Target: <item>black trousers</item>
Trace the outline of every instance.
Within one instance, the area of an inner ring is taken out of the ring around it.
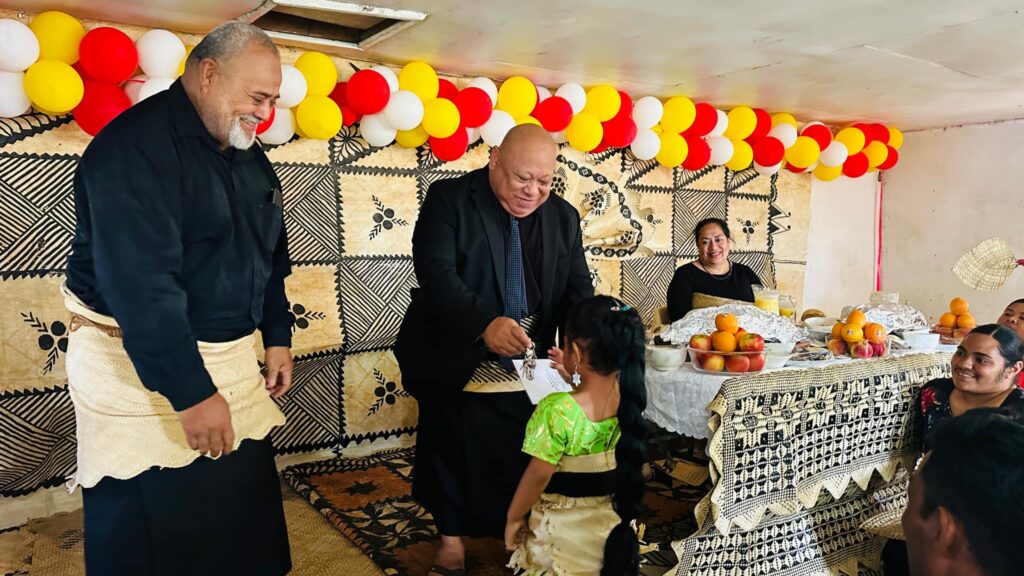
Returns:
[[[95,487],[83,490],[86,571],[89,576],[254,575],[278,576],[291,570],[291,561],[279,482],[270,440],[245,440],[233,454],[214,460],[204,457],[183,468],[154,468],[128,480],[104,478]]]
[[[461,393],[435,398],[426,398],[420,401],[420,417],[417,433],[417,449],[413,480],[413,496],[432,514],[440,534],[449,536],[502,537],[508,508],[530,457],[521,451],[527,423],[534,408],[525,392],[495,393]]]

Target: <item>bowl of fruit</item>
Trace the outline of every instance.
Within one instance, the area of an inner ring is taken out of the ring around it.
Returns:
[[[849,357],[860,359],[885,356],[889,353],[889,345],[888,336],[884,327],[880,324],[867,322],[865,315],[860,310],[853,310],[844,321],[838,322],[833,326],[827,348],[834,358]]]
[[[969,311],[969,304],[965,299],[958,297],[950,301],[949,311],[941,315],[938,323],[931,327],[931,332],[939,334],[941,344],[957,344],[977,325],[974,317]]]
[[[736,318],[731,314],[720,314],[715,318],[716,331],[710,334],[697,334],[691,337],[687,347],[689,356],[695,371],[707,373],[746,373],[759,372],[764,369],[766,358],[764,350],[765,344],[764,340],[760,335],[748,332],[739,326]]]

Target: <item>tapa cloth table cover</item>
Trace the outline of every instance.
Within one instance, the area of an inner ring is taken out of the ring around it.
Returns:
[[[732,574],[801,574],[834,572],[877,561],[880,539],[860,527],[866,520],[904,496],[889,484],[901,465],[906,469],[916,454],[913,439],[913,405],[921,385],[932,379],[949,376],[949,353],[905,355],[794,371],[788,370],[727,380],[710,406],[712,435],[708,448],[714,487],[697,508],[698,533],[673,545],[681,559],[677,574],[716,574],[728,564]],[[869,491],[876,470],[881,477]],[[880,506],[880,499],[894,501]]]

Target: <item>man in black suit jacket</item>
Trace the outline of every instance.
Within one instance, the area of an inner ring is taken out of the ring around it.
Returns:
[[[508,370],[511,357],[521,356],[532,341],[540,353],[555,345],[555,334],[570,306],[594,292],[584,255],[578,211],[562,198],[549,196],[558,150],[547,132],[535,125],[520,125],[509,132],[500,147],[492,150],[488,167],[431,186],[421,209],[413,237],[414,266],[419,284],[400,329],[395,350],[405,386],[418,400],[420,408],[413,494],[433,515],[443,541],[435,562],[441,568],[458,569],[465,565],[461,536],[502,536],[508,505],[529,459],[521,451],[526,424],[533,408],[515,373]]]

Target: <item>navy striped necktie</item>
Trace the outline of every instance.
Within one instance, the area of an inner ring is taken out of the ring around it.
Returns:
[[[504,315],[519,323],[527,316],[528,304],[526,294],[521,238],[518,220],[513,216],[509,215],[510,220],[508,232],[505,237],[505,276]],[[509,371],[514,371],[511,357],[503,357],[499,358],[501,366]]]

